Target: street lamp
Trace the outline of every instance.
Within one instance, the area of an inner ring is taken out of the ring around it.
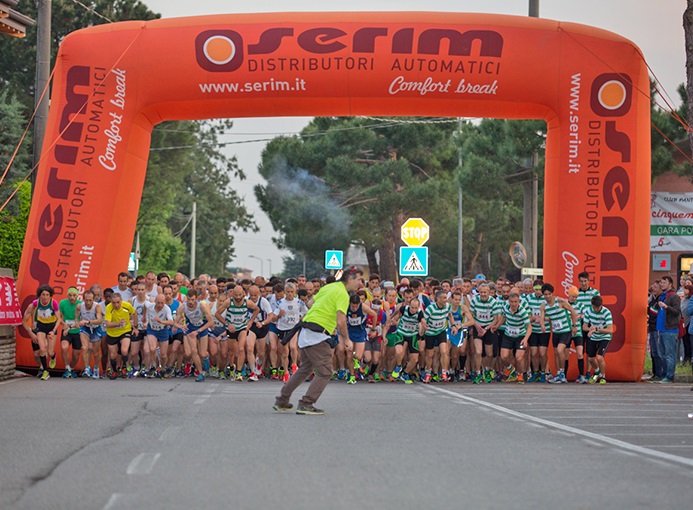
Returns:
[[[249,258],[251,258],[259,260],[261,265],[261,276],[265,275],[264,274],[264,262],[262,258],[253,255],[249,255]]]

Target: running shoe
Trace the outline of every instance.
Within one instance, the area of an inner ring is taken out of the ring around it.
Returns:
[[[325,411],[321,409],[315,408],[315,407],[311,405],[309,406],[299,406],[296,411],[296,414],[303,415],[324,415]]]
[[[183,372],[185,377],[186,377],[190,375],[192,371],[192,367],[191,363],[186,363],[184,366]]]
[[[279,404],[275,403],[273,406],[273,409],[278,412],[289,412],[293,410],[293,404],[289,403],[285,404]]]
[[[472,382],[474,383],[472,384],[480,384],[483,380],[483,374],[480,372],[478,372],[474,377]]]
[[[134,368],[130,365],[129,364],[125,370],[124,368],[125,373],[127,376],[127,378],[131,378],[136,377]],[[136,372],[139,373],[139,370]]]
[[[244,378],[242,372],[236,372],[235,376],[235,380],[238,381],[242,382]]]
[[[550,378],[550,374],[549,374],[542,372],[539,375],[539,382],[544,383],[548,382],[547,381],[547,374]]]
[[[495,377],[495,372],[492,370],[486,370],[484,373],[483,382],[488,383],[494,382],[493,381]]]
[[[298,366],[295,364],[294,363],[291,367],[291,375],[292,375],[298,370]]]
[[[100,368],[97,366],[95,366],[93,371],[92,374],[93,379],[100,379]]]
[[[44,371],[42,367],[39,367],[37,371],[37,375],[36,377],[40,380],[43,374],[43,370]]]
[[[45,381],[49,379],[50,377],[48,370],[43,370],[40,380]]]
[[[259,380],[257,375],[254,373],[250,373],[252,374],[248,377],[248,381],[251,382],[256,382]]]
[[[339,370],[337,374],[337,379],[340,380],[345,380],[346,378],[346,370],[343,368]]]
[[[284,383],[288,382],[290,378],[290,375],[288,371],[284,371],[283,375],[281,379]]]
[[[373,374],[370,374],[366,376],[366,379],[368,383],[375,383],[375,380]]]
[[[605,377],[600,376],[599,379],[599,383],[600,385],[604,385],[607,384]],[[670,380],[669,382],[671,382]]]
[[[224,370],[223,370],[219,372],[218,377],[221,380],[226,380],[227,378],[226,374]]]
[[[600,377],[598,373],[597,373],[593,375],[588,381],[589,384],[594,384],[598,382]]]
[[[517,382],[519,379],[517,372],[514,370],[512,370],[504,381],[509,383],[512,382]]]
[[[402,370],[402,367],[398,365],[395,368],[391,375],[394,379],[400,378],[399,377]]]
[[[526,374],[518,374],[517,377],[517,383],[520,384],[525,384],[525,382],[527,378]]]
[[[202,365],[203,371],[209,371],[210,369],[210,359],[209,357],[205,357],[202,361]]]
[[[381,382],[381,380],[383,380],[387,377],[382,376],[378,373],[375,373],[373,376],[375,382]]]
[[[56,366],[56,359],[55,354],[54,356],[50,358],[49,363],[49,367],[50,369],[54,369]]]
[[[568,382],[566,376],[565,377],[565,372],[560,372],[560,377],[558,382],[561,384],[565,384]]]
[[[119,375],[117,371],[111,371],[109,374],[108,378],[111,380],[115,380],[117,379]]]
[[[450,379],[446,371],[443,371],[442,374],[442,382],[449,382],[450,380]]]
[[[86,366],[81,375],[82,375],[83,378],[91,378],[92,376],[91,368],[88,366]]]
[[[195,380],[197,382],[203,382],[205,380],[205,376],[204,373],[200,373]]]
[[[271,380],[277,380],[279,379],[277,369],[275,368],[271,368],[270,379]]]
[[[337,371],[333,371],[331,376],[331,380],[337,380]]]
[[[63,378],[67,379],[71,377],[70,370],[71,369],[66,369],[62,376],[62,378]]]
[[[411,379],[410,375],[406,373],[405,372],[402,376],[405,383],[406,384],[413,384],[413,382]]]
[[[77,373],[73,370],[71,368],[70,373],[70,377],[73,378],[78,378],[78,377]]]
[[[429,384],[430,383],[432,378],[431,373],[427,371],[424,377],[423,383],[425,384]]]
[[[348,384],[356,384],[356,379],[354,375],[351,375],[348,380],[347,383]]]
[[[662,378],[659,382],[659,384],[668,384],[673,383],[673,380],[670,379],[665,377],[666,378]],[[600,382],[601,384],[601,381]]]
[[[546,382],[550,384],[554,384],[558,382],[558,373],[555,377],[550,374],[547,374],[546,381]]]
[[[588,381],[587,380],[584,375],[580,375],[575,381],[575,383],[580,384],[584,384]]]
[[[442,382],[442,377],[437,373],[436,373],[432,375],[431,378],[434,382]]]

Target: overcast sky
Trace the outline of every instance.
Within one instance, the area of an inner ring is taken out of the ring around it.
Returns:
[[[640,47],[648,63],[670,96],[679,104],[676,87],[685,80],[685,56],[682,17],[686,4],[684,0],[540,0],[540,16],[544,18],[580,23],[606,29],[630,39]],[[295,0],[258,0],[254,2],[237,2],[224,0],[142,0],[152,10],[161,14],[165,18],[187,16],[256,12],[355,11],[399,11],[480,12],[501,14],[528,15],[528,0],[463,0],[451,1],[429,0],[425,2],[409,0],[333,0],[329,1]],[[239,194],[244,197],[249,209],[255,216],[261,231],[257,234],[237,233],[235,246],[237,255],[232,264],[250,268],[257,274],[262,270],[269,274],[271,258],[271,269],[276,272],[282,267],[281,254],[270,241],[274,233],[270,223],[255,200],[252,189],[255,184],[264,182],[257,170],[264,141],[227,146],[229,153],[237,156],[240,165],[248,175],[248,180],[236,184]],[[299,131],[311,119],[305,118],[265,118],[261,119],[235,119],[233,134],[225,137],[224,141],[247,141],[267,138],[279,133],[293,133]],[[259,257],[264,260],[264,267],[255,259],[251,255]]]

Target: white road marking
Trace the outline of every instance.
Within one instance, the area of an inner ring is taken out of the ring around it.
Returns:
[[[523,413],[488,402],[474,398],[441,388],[431,387],[431,390],[450,395],[463,400],[513,416],[524,419],[529,423],[533,423],[575,434],[601,443],[605,443],[625,450],[634,452],[649,457],[656,459],[665,460],[688,466],[693,468],[693,459],[686,458],[640,446],[599,434],[554,422]]]
[[[117,493],[113,493],[106,504],[103,508],[103,510],[112,510],[118,502],[123,496],[123,494]]]
[[[156,462],[160,457],[162,453],[141,453],[131,461],[126,471],[128,475],[137,474],[150,474],[153,469]]]
[[[180,431],[181,427],[173,426],[165,429],[162,433],[159,438],[159,441],[165,441],[173,438]]]
[[[30,376],[23,376],[25,377],[15,378],[0,382],[0,385],[3,385],[13,383],[21,380],[25,378],[26,377],[32,377]]]
[[[194,401],[194,404],[201,404],[205,402],[210,398],[211,394],[207,394],[201,396]]]

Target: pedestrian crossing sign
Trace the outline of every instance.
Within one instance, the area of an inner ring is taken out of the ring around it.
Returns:
[[[338,270],[343,269],[343,251],[337,250],[325,250],[325,269],[332,270]]]
[[[400,259],[399,272],[400,276],[428,276],[428,247],[404,247],[404,246],[400,248]]]

